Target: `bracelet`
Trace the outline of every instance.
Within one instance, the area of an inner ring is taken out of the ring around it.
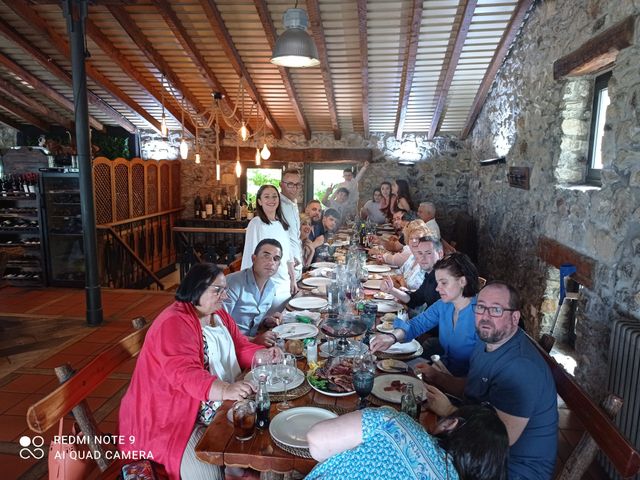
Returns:
[[[398,344],[398,339],[396,335],[392,332],[381,332],[385,334],[385,335],[389,335],[392,336],[396,344],[397,342]]]

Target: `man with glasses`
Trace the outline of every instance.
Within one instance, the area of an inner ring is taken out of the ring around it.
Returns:
[[[280,200],[283,215],[289,226],[288,232],[290,241],[291,248],[295,261],[296,280],[300,280],[302,273],[302,243],[300,237],[301,230],[300,215],[297,202],[298,196],[302,188],[301,177],[299,170],[289,169],[284,171],[280,182],[281,192]]]
[[[464,394],[465,398],[475,403],[490,402],[507,428],[510,446],[508,470],[510,480],[546,480],[552,478],[556,456],[558,417],[556,388],[550,369],[522,329],[518,326],[520,318],[518,293],[511,286],[503,282],[490,282],[479,294],[474,309],[477,334],[482,341],[476,348],[470,360],[470,369],[466,379],[449,378],[430,367],[421,368],[425,381],[447,385],[446,392],[458,395]],[[445,395],[436,388],[428,385],[429,408],[439,415],[449,415],[456,410]]]
[[[282,247],[279,241],[272,239],[264,239],[258,243],[252,257],[252,266],[226,276],[227,284],[227,297],[224,301],[225,309],[235,321],[241,332],[255,343],[269,347],[276,345],[277,335],[269,330],[258,333],[261,326],[270,328],[279,324],[282,314],[278,312],[268,317],[267,313],[271,307],[275,296],[275,286],[271,278],[278,270],[282,255]]]

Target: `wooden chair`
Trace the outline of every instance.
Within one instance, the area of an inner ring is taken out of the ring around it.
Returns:
[[[640,472],[640,454],[634,447],[619,431],[611,419],[618,413],[623,403],[622,399],[612,394],[608,395],[602,403],[602,408],[598,407],[557,361],[548,354],[555,339],[548,335],[552,339],[545,338],[541,343],[531,340],[550,368],[556,385],[557,391],[566,404],[581,422],[585,429],[585,433],[565,463],[556,480],[578,480],[582,478],[594,459],[599,449],[609,459],[619,474],[624,478],[630,477]]]
[[[42,399],[29,407],[27,414],[27,423],[30,429],[37,433],[42,434],[58,423],[60,419],[70,412],[88,441],[87,446],[91,451],[100,454],[94,456],[100,471],[99,478],[116,478],[121,467],[131,461],[121,460],[108,460],[105,456],[105,447],[95,440],[100,438],[100,433],[92,413],[86,401],[87,397],[112,373],[125,362],[137,356],[141,349],[147,332],[150,325],[141,316],[133,320],[133,324],[138,330],[130,334],[108,349],[100,354],[76,373],[71,368],[68,364],[55,368],[56,375],[62,384],[58,388]]]

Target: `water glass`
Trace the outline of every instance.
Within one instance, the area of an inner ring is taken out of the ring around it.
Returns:
[[[368,370],[354,370],[352,377],[354,387],[357,394],[360,398],[358,409],[362,409],[366,407],[367,403],[366,398],[371,392],[373,388],[375,374]]]
[[[252,376],[257,385],[260,380],[268,381],[273,371],[273,358],[271,353],[266,349],[262,349],[255,352],[252,361]]]
[[[256,421],[256,404],[254,400],[248,399],[244,399],[235,402],[232,408],[233,415],[234,433],[237,440],[242,441],[251,439],[255,435]]]
[[[277,367],[279,380],[285,385],[284,394],[284,401],[277,405],[278,410],[285,410],[290,408],[287,398],[288,386],[291,382],[292,383],[297,373],[297,364],[296,357],[291,354],[288,353],[284,354],[281,362]]]

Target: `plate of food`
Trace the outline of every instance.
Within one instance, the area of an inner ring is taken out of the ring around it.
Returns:
[[[316,336],[319,332],[317,327],[315,325],[308,323],[295,322],[293,323],[289,323],[278,325],[271,330],[283,339],[302,339]]]
[[[382,323],[378,325],[377,324],[376,329],[380,332],[385,333],[389,333],[393,331],[393,324],[391,323]]]
[[[332,269],[336,267],[336,263],[332,262],[326,262],[320,261],[322,262],[316,262],[311,264],[310,266],[315,269],[318,268],[330,268]]]
[[[375,273],[373,273],[368,275],[368,280],[380,280],[384,277],[382,275]]]
[[[396,374],[388,374],[377,376],[374,380],[374,385],[371,393],[378,398],[387,402],[400,404],[402,396],[408,384],[412,384],[415,396],[419,397],[423,400],[427,398],[427,391],[425,385],[422,380],[408,375]]]
[[[392,294],[383,292],[376,292],[373,296],[374,301],[379,301],[394,300],[395,297]]]
[[[323,394],[334,397],[339,397],[351,395],[355,392],[352,381],[352,368],[353,366],[351,358],[337,357],[326,361],[321,367],[309,372],[307,376],[307,380],[310,386],[315,390]]]
[[[400,373],[408,371],[408,366],[405,362],[395,359],[385,359],[379,360],[376,364],[377,368],[384,372],[389,373]]]
[[[367,264],[366,264],[364,268],[370,273],[383,273],[391,271],[391,267],[389,265]]]
[[[379,290],[381,286],[381,280],[368,280],[362,284],[365,288]]]
[[[395,302],[389,301],[384,301],[380,302],[377,302],[378,310],[378,312],[383,313],[389,313],[396,312],[401,309],[403,309],[401,305]]]
[[[293,308],[302,310],[307,309],[319,309],[325,307],[328,303],[326,299],[320,297],[312,296],[302,296],[300,297],[296,297],[290,300],[288,305]]]
[[[272,382],[273,376],[267,381],[267,391],[270,393],[276,393],[283,392],[285,388],[285,384],[280,381]],[[287,389],[291,390],[298,387],[304,382],[305,378],[305,374],[298,368],[292,382],[288,384]],[[249,371],[244,377],[244,380],[255,383],[257,385],[258,380],[254,378],[253,371]]]
[[[302,284],[313,287],[317,287],[326,286],[330,284],[331,284],[332,280],[326,277],[307,277],[302,280]]]
[[[337,417],[337,414],[325,409],[314,407],[295,407],[277,414],[271,421],[269,428],[270,435],[278,442],[289,447],[300,448],[308,448],[307,433],[313,425],[321,421]]]

